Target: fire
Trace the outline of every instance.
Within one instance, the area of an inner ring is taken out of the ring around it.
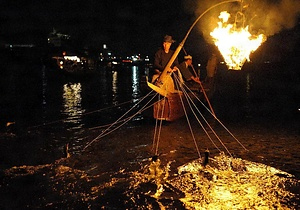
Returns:
[[[229,69],[234,70],[240,70],[245,62],[246,61],[250,61],[250,53],[254,52],[265,40],[265,35],[261,34],[257,36],[251,34],[248,30],[249,26],[236,28],[238,27],[236,25],[230,24],[228,22],[230,15],[228,12],[224,11],[220,13],[219,19],[222,21],[218,22],[218,27],[213,30],[210,34],[213,38],[215,43],[222,55]]]

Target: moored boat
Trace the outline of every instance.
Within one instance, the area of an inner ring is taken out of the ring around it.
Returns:
[[[51,57],[55,60],[58,67],[62,72],[66,74],[79,75],[85,75],[94,72],[95,64],[93,60],[75,55],[64,55],[62,56],[57,56]]]

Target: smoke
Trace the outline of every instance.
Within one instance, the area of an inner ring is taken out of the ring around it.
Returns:
[[[273,3],[269,1],[258,1],[253,1],[249,2],[249,11],[246,11],[247,16],[252,16],[251,22],[248,24],[252,24],[253,28],[255,28],[263,31],[265,35],[270,36],[280,32],[281,30],[293,28],[298,22],[300,11],[300,0],[285,0],[277,1]]]
[[[228,11],[231,15],[231,19],[232,23],[242,24],[249,27],[250,33],[255,34],[260,34],[262,33],[267,36],[271,36],[283,30],[295,27],[299,23],[300,7],[300,0],[245,0],[240,2],[225,3],[211,9],[202,18],[197,25],[198,32],[202,34],[207,41],[211,42],[210,32],[216,27],[219,20],[218,17],[221,11]],[[185,5],[187,13],[194,9],[195,15],[197,17],[207,9],[216,4],[222,2],[218,0],[188,0]]]

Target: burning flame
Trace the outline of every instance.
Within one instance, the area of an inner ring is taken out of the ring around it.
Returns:
[[[234,70],[241,70],[242,67],[246,60],[250,62],[250,53],[254,52],[265,40],[265,35],[261,34],[257,36],[251,35],[248,30],[248,26],[244,27],[237,28],[236,25],[230,24],[228,22],[230,15],[228,12],[224,11],[220,13],[219,19],[222,19],[218,23],[218,27],[213,30],[210,34],[213,38],[215,43],[222,55],[229,69]]]

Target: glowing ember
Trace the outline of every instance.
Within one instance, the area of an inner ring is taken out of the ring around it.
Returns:
[[[265,35],[261,34],[257,36],[251,35],[248,30],[248,26],[244,27],[237,28],[236,25],[230,24],[228,22],[230,14],[225,11],[220,13],[219,19],[222,19],[218,23],[218,27],[213,30],[210,34],[213,37],[215,44],[219,49],[229,69],[236,70],[241,70],[242,67],[246,60],[250,61],[249,55],[257,49],[261,45],[264,40],[265,42]]]

